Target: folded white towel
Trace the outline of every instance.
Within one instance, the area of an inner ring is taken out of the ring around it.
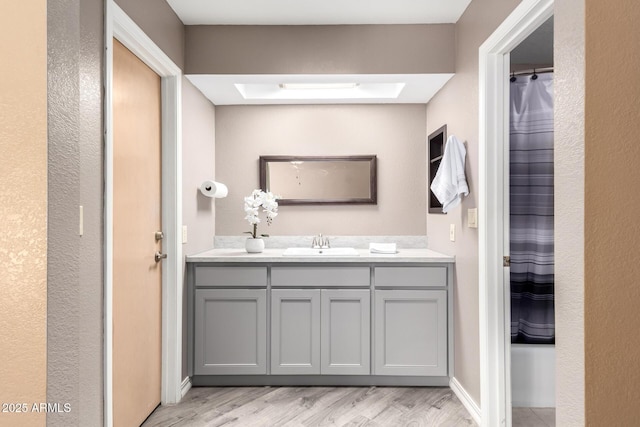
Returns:
[[[469,191],[465,176],[465,162],[466,150],[463,144],[452,134],[447,140],[445,147],[444,154],[431,186],[431,190],[443,206],[443,212],[447,212],[460,204],[462,197],[468,195]]]
[[[369,245],[369,249],[370,253],[390,254],[394,254],[397,253],[396,243],[370,243]]]

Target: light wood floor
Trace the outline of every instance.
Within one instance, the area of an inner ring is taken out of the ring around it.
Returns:
[[[555,427],[555,408],[513,408],[512,413],[512,427]]]
[[[450,389],[445,387],[406,388],[392,387],[199,387],[191,389],[179,404],[170,406],[161,406],[143,423],[144,427],[203,426],[231,426],[254,427],[296,426],[315,427],[320,426],[379,427],[476,426],[470,415]]]

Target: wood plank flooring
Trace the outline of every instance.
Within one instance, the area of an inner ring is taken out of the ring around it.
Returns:
[[[512,427],[555,427],[555,408],[514,408],[512,410]]]
[[[158,407],[144,423],[143,427],[213,426],[260,427],[291,426],[318,427],[322,426],[377,427],[477,426],[471,417],[452,391],[445,387],[249,387],[199,387],[191,389],[179,404]]]

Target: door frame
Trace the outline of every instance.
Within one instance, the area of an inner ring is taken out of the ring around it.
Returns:
[[[523,0],[486,41],[479,47],[479,222],[479,291],[480,347],[481,411],[481,426],[511,426],[511,415],[509,301],[510,291],[505,285],[505,270],[502,257],[507,254],[509,236],[505,231],[505,214],[508,210],[504,195],[508,195],[509,103],[509,53],[553,14],[554,0]]]
[[[105,182],[104,207],[105,220],[104,237],[105,241],[104,278],[105,321],[104,328],[104,425],[109,427],[113,426],[113,369],[112,365],[113,341],[113,178],[113,53],[113,37],[119,41],[161,77],[162,187],[162,219],[165,236],[164,251],[169,255],[162,265],[162,345],[161,404],[178,403],[182,396],[182,284],[183,280],[181,234],[182,212],[182,141],[181,86],[182,71],[138,26],[113,0],[106,0],[105,13],[105,68],[104,83],[105,87],[104,110],[105,147],[104,178]]]

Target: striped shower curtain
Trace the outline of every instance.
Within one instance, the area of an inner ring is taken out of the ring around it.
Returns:
[[[533,79],[531,75],[518,76],[510,87],[510,237],[511,335],[513,343],[554,343],[555,337],[554,304],[554,239],[553,226],[554,222],[553,169],[553,73],[544,73]]]

